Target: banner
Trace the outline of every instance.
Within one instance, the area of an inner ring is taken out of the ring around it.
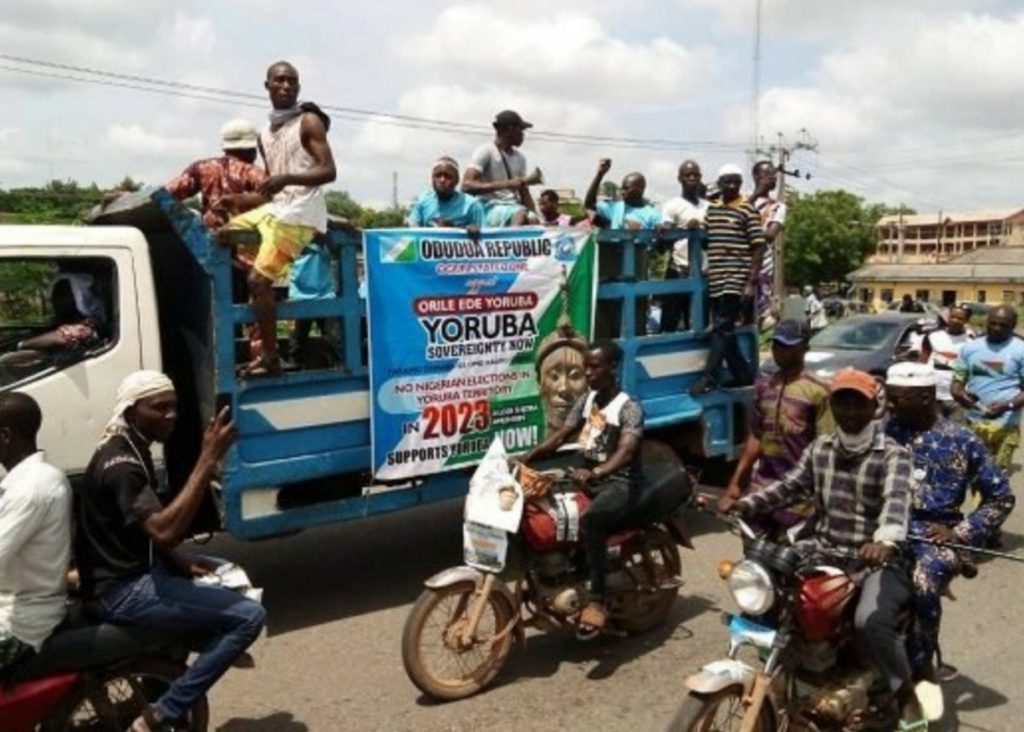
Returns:
[[[582,363],[584,348],[591,331],[595,294],[596,243],[591,233],[567,229],[520,228],[484,231],[476,241],[460,229],[375,230],[363,232],[368,280],[372,453],[375,476],[381,480],[398,480],[465,467],[480,461],[495,436],[500,436],[510,454],[525,452],[563,422],[571,405],[586,389]]]

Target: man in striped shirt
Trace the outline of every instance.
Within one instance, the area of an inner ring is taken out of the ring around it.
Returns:
[[[703,376],[691,389],[691,395],[697,396],[709,393],[718,387],[719,374],[723,360],[727,362],[734,385],[748,385],[753,382],[754,370],[741,353],[735,331],[736,324],[753,299],[765,242],[759,215],[740,193],[743,172],[736,165],[725,165],[720,169],[718,179],[719,197],[711,202],[706,215],[708,282],[712,328],[710,348]]]
[[[777,172],[771,161],[763,160],[754,164],[752,171],[755,188],[750,198],[751,204],[759,214],[765,234],[766,245],[757,285],[756,302],[756,316],[760,325],[765,328],[770,326],[769,318],[774,304],[774,261],[775,243],[783,232],[787,210],[786,204],[771,195],[778,187]]]
[[[815,535],[810,547],[812,555],[822,554],[841,564],[877,567],[864,581],[855,614],[856,637],[901,705],[902,729],[920,729],[921,710],[915,696],[910,662],[903,635],[903,618],[912,606],[914,595],[904,551],[911,504],[912,457],[908,451],[887,435],[877,420],[879,385],[870,374],[852,369],[838,372],[830,387],[830,405],[837,427],[835,434],[821,435],[806,449],[798,465],[782,479],[737,501],[724,499],[718,504],[721,511],[737,510],[746,515],[764,514],[809,499],[815,504]]]

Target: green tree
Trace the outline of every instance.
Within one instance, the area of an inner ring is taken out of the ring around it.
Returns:
[[[600,189],[600,194],[612,200],[616,200],[618,197],[619,189],[618,185],[613,181],[607,180],[602,182]]]
[[[785,272],[787,284],[796,286],[843,281],[848,273],[858,268],[874,250],[876,245],[874,226],[887,209],[882,204],[866,204],[862,198],[843,190],[821,190],[805,196],[790,197],[785,234]]]
[[[354,222],[358,221],[364,209],[345,191],[332,191],[327,192],[325,198],[327,209],[329,214],[342,217]]]

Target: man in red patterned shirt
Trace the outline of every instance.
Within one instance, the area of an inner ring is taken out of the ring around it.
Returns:
[[[166,189],[178,200],[184,200],[198,194],[202,195],[202,214],[205,225],[212,231],[224,225],[230,217],[263,204],[264,200],[258,193],[260,185],[266,180],[267,176],[262,166],[256,166],[258,132],[252,124],[245,120],[238,119],[226,123],[221,131],[223,156],[198,160],[189,165],[185,170],[166,185]]]

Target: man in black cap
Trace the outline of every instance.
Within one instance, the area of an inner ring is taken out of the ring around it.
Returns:
[[[506,110],[499,113],[494,120],[495,137],[493,142],[483,145],[476,149],[465,171],[462,188],[464,192],[476,196],[484,203],[487,213],[487,225],[491,227],[520,226],[537,222],[536,209],[527,181],[527,165],[525,157],[518,149],[524,141],[524,131],[533,126],[514,111]]]
[[[737,500],[745,493],[757,492],[783,477],[796,466],[805,450],[818,436],[835,431],[829,407],[827,385],[805,370],[805,356],[808,348],[809,330],[803,321],[783,320],[775,328],[771,347],[772,357],[777,369],[773,374],[760,376],[755,383],[753,403],[749,421],[749,436],[725,493],[729,500]],[[762,521],[762,527],[768,530],[788,528],[806,517],[812,507],[808,502],[795,506],[778,510]]]

